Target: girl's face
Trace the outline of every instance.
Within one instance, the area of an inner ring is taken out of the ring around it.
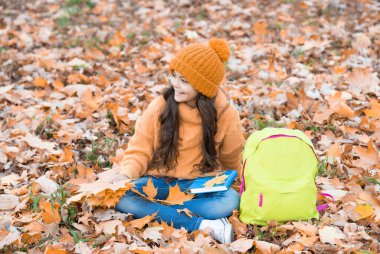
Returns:
[[[187,103],[190,107],[196,107],[196,97],[198,93],[198,91],[194,89],[192,85],[181,75],[178,72],[174,71],[169,78],[172,85],[175,91],[174,99],[179,103],[179,102],[183,102]]]

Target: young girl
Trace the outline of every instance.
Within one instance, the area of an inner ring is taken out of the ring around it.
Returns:
[[[210,175],[216,175],[217,170],[236,169],[239,173],[241,169],[241,154],[243,145],[242,128],[237,110],[228,101],[224,94],[217,89],[224,78],[224,63],[228,60],[230,52],[227,43],[220,39],[211,39],[208,46],[200,44],[193,44],[184,48],[178,52],[170,64],[170,87],[165,90],[162,95],[152,101],[137,122],[134,135],[129,142],[128,147],[124,152],[121,162],[117,166],[122,174],[134,180],[136,190],[144,194],[142,188],[151,179],[158,192],[155,199],[165,200],[169,192],[169,187],[178,184],[181,191],[185,192],[192,183],[195,178]],[[240,199],[236,191],[231,188],[223,192],[199,194],[182,205],[167,205],[148,200],[132,191],[127,191],[116,206],[117,210],[126,213],[130,213],[139,218],[157,212],[156,219],[171,224],[176,228],[184,228],[190,232],[207,228],[211,228],[213,237],[223,243],[230,243],[233,239],[233,229],[226,217],[231,215],[234,209],[238,209]],[[192,217],[183,212],[177,211],[186,208],[193,213]]]

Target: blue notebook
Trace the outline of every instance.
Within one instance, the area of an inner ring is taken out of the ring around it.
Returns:
[[[237,175],[237,174],[236,170],[228,170],[216,176],[202,177],[197,178],[191,185],[189,188],[190,193],[196,194],[197,193],[204,193],[222,191],[228,190],[229,186],[230,187]]]

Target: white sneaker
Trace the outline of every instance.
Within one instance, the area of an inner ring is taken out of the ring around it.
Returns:
[[[203,220],[200,226],[200,229],[208,228],[212,228],[211,236],[216,240],[222,243],[229,243],[233,242],[234,234],[231,223],[229,222],[227,218],[220,218],[222,219],[212,220]]]

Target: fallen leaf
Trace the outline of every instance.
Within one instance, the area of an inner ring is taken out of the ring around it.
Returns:
[[[176,204],[183,205],[183,202],[193,199],[194,195],[195,194],[188,194],[181,191],[177,183],[174,187],[170,186],[169,189],[169,193],[166,199],[167,200],[161,201],[168,204]]]
[[[1,239],[0,237],[0,249],[3,249],[4,247],[9,245],[15,242],[16,241],[20,240],[20,233],[17,231],[13,232],[9,232],[4,238]]]
[[[156,217],[157,213],[158,212],[153,213],[152,215],[148,215],[144,217],[139,219],[133,220],[130,222],[131,226],[136,228],[141,229],[147,224],[150,222]]]
[[[323,243],[337,244],[337,240],[341,240],[346,239],[346,236],[339,228],[330,226],[325,226],[321,228],[320,228],[318,232],[319,232],[320,240]]]
[[[61,221],[61,217],[59,212],[58,210],[60,206],[59,204],[55,203],[53,205],[49,202],[42,201],[40,204],[40,205],[43,210],[42,214],[42,218],[44,222],[49,224],[52,223],[58,223]]]
[[[148,180],[147,185],[142,187],[144,193],[147,195],[148,199],[152,200],[156,197],[157,193],[157,188],[155,188],[151,177]]]
[[[214,186],[215,185],[221,184],[224,183],[227,178],[227,175],[223,174],[222,175],[216,176],[211,179],[204,184],[205,188],[210,188]]]
[[[142,235],[143,238],[145,239],[149,239],[156,243],[158,243],[158,241],[162,239],[162,234],[163,233],[159,232],[165,229],[162,227],[147,227],[149,228],[145,229]]]
[[[368,148],[366,149],[359,146],[354,147],[353,151],[357,153],[358,154],[360,159],[359,160],[355,160],[354,159],[353,164],[359,167],[361,167],[365,169],[368,169],[380,163],[380,156],[374,145],[372,140],[370,140],[367,145]]]
[[[240,221],[239,216],[239,211],[235,209],[234,211],[233,209],[233,213],[228,219],[232,225],[233,229],[237,236],[239,238],[244,235],[246,234],[247,230],[247,224],[244,223]]]
[[[318,229],[316,225],[314,225],[304,222],[297,222],[295,221],[291,223],[304,234],[307,236],[311,236],[312,237],[316,235],[318,231]]]
[[[355,212],[359,214],[360,215],[360,219],[366,218],[373,215],[374,213],[374,209],[370,204],[366,203],[365,205],[360,205],[360,204],[356,207]]]
[[[66,254],[66,250],[65,249],[62,245],[63,244],[57,243],[59,244],[51,244],[47,245],[45,250],[44,254]]]
[[[380,117],[380,104],[378,100],[370,98],[370,109],[365,109],[364,112],[368,117],[372,117],[376,118]]]
[[[36,77],[33,82],[33,84],[37,87],[43,87],[43,88],[47,86],[47,80],[43,78],[39,77]]]
[[[253,239],[241,238],[233,242],[229,245],[229,249],[232,251],[240,252],[241,253],[245,253],[250,249],[252,248],[255,241]]]
[[[185,208],[183,209],[177,209],[178,214],[179,213],[183,212],[188,216],[192,218],[193,216],[193,214],[189,209]]]
[[[15,208],[20,202],[18,197],[12,194],[0,194],[0,210],[11,210]]]
[[[280,251],[280,246],[279,246],[275,244],[270,243],[263,241],[254,241],[254,245],[256,246],[256,252],[254,253],[263,254],[270,254],[275,253],[279,251]]]
[[[58,187],[58,184],[52,180],[48,178],[44,175],[40,176],[35,182],[37,182],[41,187],[42,191],[43,191],[48,194],[50,194],[57,191]]]

